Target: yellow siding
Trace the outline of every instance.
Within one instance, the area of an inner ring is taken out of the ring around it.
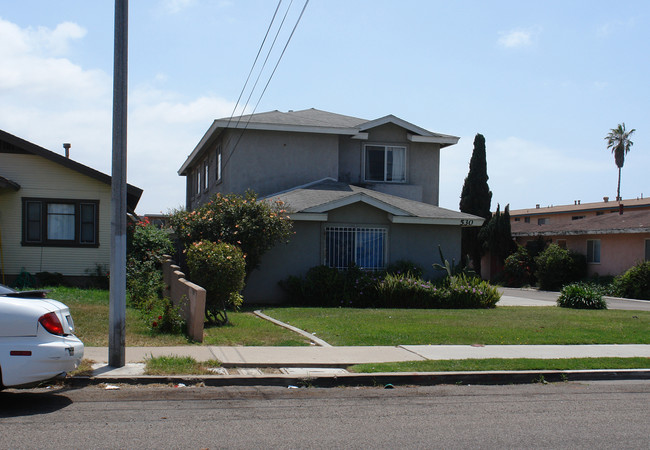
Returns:
[[[99,264],[108,270],[110,262],[110,209],[111,189],[109,185],[45,159],[34,155],[0,154],[0,175],[19,184],[21,188],[17,191],[4,190],[0,191],[0,228],[5,274],[14,275],[19,273],[23,268],[32,274],[39,272],[58,272],[68,276],[88,276]],[[99,248],[36,247],[21,246],[22,230],[22,197],[99,200]]]

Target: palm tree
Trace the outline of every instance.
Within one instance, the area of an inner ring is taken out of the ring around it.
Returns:
[[[625,156],[630,150],[633,144],[633,143],[630,139],[631,135],[635,132],[635,128],[626,132],[625,123],[622,123],[616,128],[611,129],[609,133],[605,138],[607,141],[607,148],[611,150],[614,155],[616,165],[618,168],[617,202],[621,200],[620,192],[621,172],[625,160]]]

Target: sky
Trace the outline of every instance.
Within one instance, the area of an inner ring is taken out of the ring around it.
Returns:
[[[286,111],[313,108],[371,120],[391,114],[430,131],[460,136],[459,144],[441,150],[440,206],[457,210],[463,181],[467,175],[475,134],[485,136],[492,209],[509,204],[511,209],[600,201],[606,196],[615,199],[618,170],[603,138],[620,123],[636,130],[622,171],[621,194],[623,198],[650,197],[650,2],[640,1],[552,1],[325,0],[310,0],[281,59],[281,54],[306,0],[282,0],[276,20],[287,14],[264,70],[258,63],[236,112]],[[215,119],[231,116],[278,4],[275,0],[131,0],[129,10],[128,182],[145,190],[136,211],[140,214],[164,213],[185,206],[185,179],[176,173]],[[112,100],[114,33],[114,1],[0,0],[0,129],[63,155],[63,142],[71,142],[71,159],[111,174]],[[260,60],[279,27],[273,26]]]

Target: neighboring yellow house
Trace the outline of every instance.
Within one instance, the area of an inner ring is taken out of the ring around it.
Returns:
[[[40,272],[61,273],[72,283],[83,284],[85,278],[96,273],[98,269],[107,271],[110,264],[111,177],[70,159],[0,130],[0,282],[9,283],[24,270],[33,275]],[[130,212],[134,211],[142,193],[142,189],[127,185],[127,204]]]

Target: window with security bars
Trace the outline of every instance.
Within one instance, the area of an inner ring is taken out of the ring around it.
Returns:
[[[353,265],[366,270],[377,270],[385,268],[385,261],[386,239],[387,230],[383,228],[349,227],[325,227],[325,265],[339,269],[345,269]]]

